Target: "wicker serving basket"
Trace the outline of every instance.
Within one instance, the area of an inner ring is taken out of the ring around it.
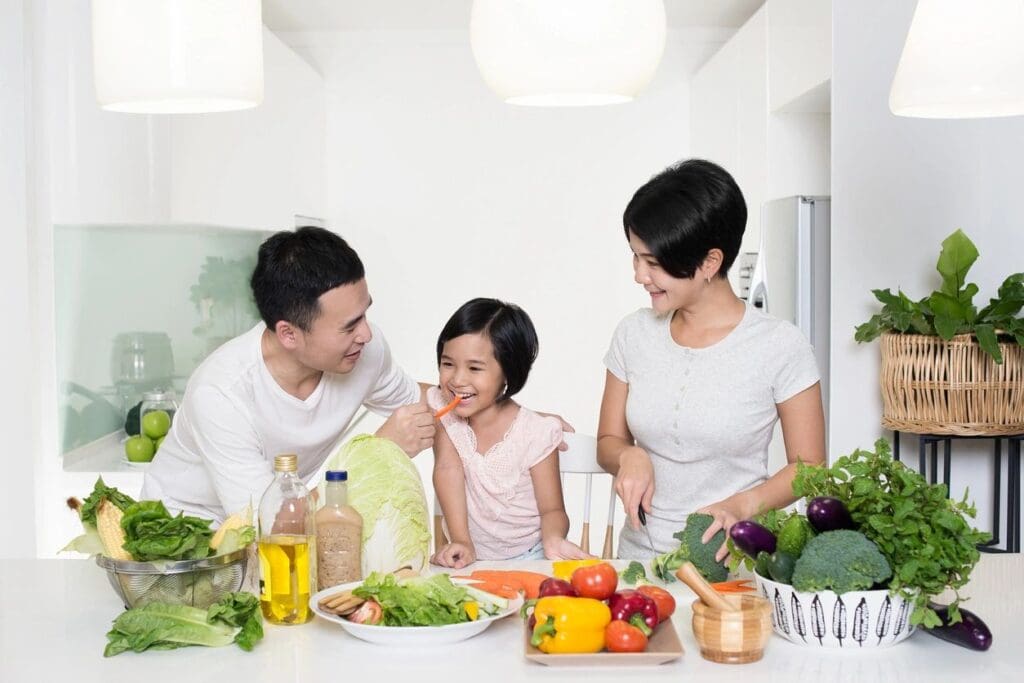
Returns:
[[[903,432],[968,436],[998,436],[1024,433],[1024,348],[1014,343],[1000,343],[1004,363],[998,365],[981,349],[972,334],[959,335],[948,341],[936,336],[910,334],[886,333],[881,336],[881,373],[880,380],[883,402],[883,427]]]

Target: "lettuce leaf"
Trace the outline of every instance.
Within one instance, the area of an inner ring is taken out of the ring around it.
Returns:
[[[93,491],[83,502],[80,512],[81,523],[95,527],[97,510],[101,502],[106,499],[124,512],[137,501],[115,488],[106,486],[100,476],[95,483]]]
[[[105,658],[130,650],[140,652],[150,649],[165,650],[194,645],[223,646],[234,642],[247,652],[263,637],[262,618],[257,597],[246,593],[231,593],[224,596],[207,610],[188,606],[163,603],[152,603],[125,611],[114,620],[112,629],[107,634],[108,642],[104,651]]]
[[[136,561],[202,559],[210,554],[209,542],[214,533],[210,526],[212,521],[179,514],[172,518],[161,501],[141,501],[130,506],[125,512],[121,524],[125,532],[124,547]]]
[[[383,626],[426,626],[452,624],[468,621],[464,605],[468,598],[468,591],[464,588],[453,584],[447,574],[437,574],[427,577],[411,578],[399,582],[394,575],[373,573],[352,593],[360,598],[376,600],[382,607]]]

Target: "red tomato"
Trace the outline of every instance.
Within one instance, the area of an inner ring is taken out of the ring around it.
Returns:
[[[672,595],[664,589],[653,585],[642,585],[637,587],[637,591],[651,598],[656,603],[659,617],[659,624],[669,619],[674,612],[676,607],[676,602]]]
[[[614,567],[607,563],[603,562],[595,565],[576,568],[571,577],[571,584],[580,597],[591,598],[599,600],[606,600],[614,594],[617,587],[618,575]]]
[[[647,648],[648,638],[640,629],[625,621],[616,620],[610,622],[605,630],[605,637],[606,649],[612,652],[642,652]]]

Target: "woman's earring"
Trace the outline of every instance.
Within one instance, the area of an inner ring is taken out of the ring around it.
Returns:
[[[706,276],[706,285],[710,285],[710,276]]]

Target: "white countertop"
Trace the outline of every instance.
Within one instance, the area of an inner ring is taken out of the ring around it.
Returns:
[[[0,560],[0,682],[13,683],[24,681],[183,683],[358,681],[523,681],[577,679],[618,681],[627,676],[680,681],[777,681],[814,683],[895,681],[918,683],[1019,680],[1024,667],[1023,597],[1024,555],[983,555],[967,593],[974,597],[968,606],[986,621],[995,636],[992,648],[985,654],[963,649],[919,632],[906,641],[888,649],[864,651],[828,651],[799,647],[773,635],[760,662],[744,665],[718,665],[702,659],[690,628],[692,592],[677,582],[670,587],[680,604],[673,619],[686,651],[680,660],[659,666],[573,669],[545,667],[523,659],[522,622],[512,617],[496,623],[478,637],[444,648],[396,650],[369,644],[350,637],[338,626],[316,618],[305,626],[265,626],[265,637],[250,654],[233,645],[220,648],[197,647],[102,657],[107,629],[123,608],[102,570],[90,560]],[[550,573],[549,562],[528,562],[516,566]]]

